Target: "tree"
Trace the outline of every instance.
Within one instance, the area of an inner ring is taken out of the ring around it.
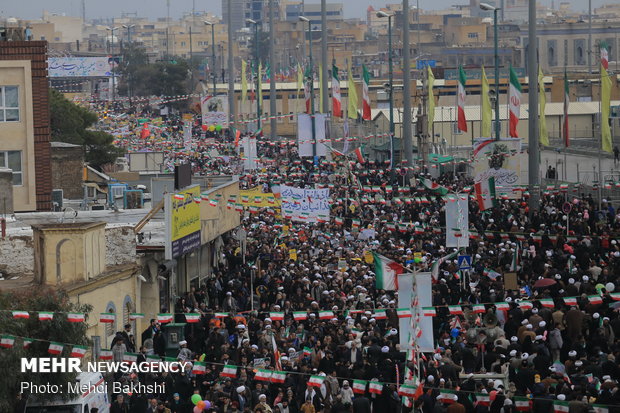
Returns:
[[[262,61],[264,66],[266,62],[269,55],[269,32],[258,31],[258,54],[260,61]],[[250,41],[250,48],[251,56],[252,61],[256,55],[256,40],[254,34]]]
[[[89,313],[92,309],[91,305],[75,304],[70,302],[66,293],[48,288],[34,288],[21,292],[0,292],[0,311],[0,332],[17,337],[13,347],[0,349],[0,364],[4,373],[0,375],[0,412],[12,411],[12,405],[20,389],[21,382],[31,382],[36,385],[49,384],[62,384],[66,389],[66,383],[75,381],[77,373],[38,373],[34,374],[21,372],[21,358],[50,357],[48,350],[50,341],[86,346],[91,344],[87,336],[87,322],[75,323],[68,322],[65,313],[72,312]],[[29,319],[13,319],[10,310],[27,310],[31,311]],[[44,400],[60,397],[66,400],[72,396],[66,392],[57,395],[53,394],[41,394],[36,396]],[[35,312],[39,311],[54,312],[53,320],[40,321]],[[72,349],[65,345],[62,353],[59,357],[68,357]],[[35,339],[27,349],[23,347],[23,338]]]
[[[113,145],[114,137],[104,132],[88,130],[97,120],[97,115],[90,111],[69,101],[59,91],[50,90],[50,110],[51,118],[52,140],[75,144],[83,146],[85,153],[85,160],[92,166],[100,169],[102,165],[114,162],[118,156],[122,156],[124,150]]]

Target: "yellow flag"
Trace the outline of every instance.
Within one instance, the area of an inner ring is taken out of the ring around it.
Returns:
[[[435,110],[435,103],[433,89],[435,78],[430,67],[431,66],[427,66],[428,76],[428,99],[427,103],[428,121],[428,134],[432,133],[432,129],[434,120]]]
[[[295,107],[296,112],[298,112],[299,99],[299,95],[301,90],[303,87],[303,71],[301,66],[298,62],[297,69],[297,97]]]
[[[244,59],[241,62],[241,103],[242,107],[243,107],[247,99],[247,91],[248,87],[247,82],[247,77],[246,73],[247,67],[247,63]]]
[[[257,72],[258,80],[258,98],[262,105],[262,96],[263,98],[262,91],[262,62],[259,62],[258,69],[258,74]]]
[[[544,86],[543,73],[541,67],[539,66],[538,80],[539,92],[539,139],[540,143],[544,146],[550,146],[548,136],[546,121],[546,111],[545,109],[546,105],[545,84]]]
[[[358,100],[356,88],[355,83],[353,79],[350,62],[348,68],[348,80],[347,84],[348,92],[348,105],[347,107],[348,117],[352,119],[357,119],[358,115],[357,111],[358,109]]]
[[[613,153],[613,148],[610,128],[609,124],[610,110],[610,102],[612,82],[606,69],[601,64],[601,86],[602,84],[601,93],[601,128],[602,150],[609,153]]]
[[[488,80],[485,72],[484,67],[482,67],[481,78],[482,78],[481,93],[481,136],[487,138],[492,138],[492,111],[490,99],[489,95],[490,89]]]
[[[320,92],[319,105],[319,112],[321,112],[323,107],[323,98],[324,100],[322,84],[323,79],[322,66],[320,62],[319,64],[319,88]]]

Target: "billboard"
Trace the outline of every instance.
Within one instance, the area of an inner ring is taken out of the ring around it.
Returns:
[[[112,69],[113,63],[110,57],[48,57],[48,69],[49,77],[108,77],[112,76]]]
[[[485,138],[479,138],[474,141],[473,153],[474,157],[473,161],[474,177],[475,184],[486,180],[492,176],[495,178],[496,191],[499,193],[506,193],[510,195],[515,187],[521,183],[521,138],[502,138],[497,141],[493,139]]]
[[[220,125],[225,128],[228,127],[228,99],[227,95],[220,95],[216,96],[201,96],[201,104],[202,124],[207,126],[216,125]]]
[[[200,200],[200,185],[195,185],[186,189],[166,194],[165,197],[165,215],[166,231],[165,254],[166,259],[172,259],[188,253],[200,247],[201,243],[201,233],[200,204],[195,200]]]
[[[330,206],[329,189],[296,188],[282,185],[281,188],[281,211],[283,218],[289,218],[294,221],[315,223],[329,220],[330,210]]]
[[[410,273],[398,275],[398,308],[410,308],[414,312],[421,315],[417,324],[415,317],[407,318],[399,318],[399,342],[401,351],[405,351],[411,349],[410,338],[416,336],[416,328],[420,328],[421,334],[417,341],[421,352],[434,352],[434,338],[432,317],[422,316],[422,307],[427,307],[432,306],[432,280],[431,273],[427,272],[421,273]],[[415,305],[417,297],[417,306]]]
[[[445,211],[446,225],[446,247],[453,247],[464,248],[469,247],[469,226],[468,219],[469,215],[468,206],[468,195],[464,195],[464,199],[461,199],[462,194],[458,194],[456,200],[447,200]],[[458,228],[460,236],[456,236]]]

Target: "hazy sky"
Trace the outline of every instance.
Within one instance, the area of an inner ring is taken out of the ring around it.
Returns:
[[[87,18],[120,16],[122,12],[136,12],[140,15],[153,18],[166,16],[166,0],[86,0]],[[6,0],[0,2],[0,17],[15,17],[32,19],[40,18],[44,9],[55,13],[79,16],[81,12],[81,0]],[[221,15],[221,0],[171,0],[171,17],[177,17],[192,9],[192,3],[195,2],[196,10],[205,10]],[[376,8],[389,3],[396,3],[400,0],[331,0],[344,3],[345,9],[345,17],[364,17],[368,5],[372,5]],[[419,0],[421,9],[425,10],[440,9],[456,4],[468,4],[470,0]],[[570,0],[576,10],[585,10],[587,6],[587,0]],[[605,3],[611,3],[616,0],[593,0],[593,7],[597,7]],[[538,0],[544,4],[550,5],[552,0]],[[307,3],[320,3],[320,0],[306,0]],[[416,5],[416,0],[409,0],[411,6]],[[562,0],[556,0],[556,6]]]

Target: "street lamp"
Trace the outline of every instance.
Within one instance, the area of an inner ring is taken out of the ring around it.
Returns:
[[[128,43],[131,43],[131,34],[130,30],[135,27],[135,24],[130,24],[132,25],[123,25],[121,26],[127,30],[127,39]]]
[[[112,60],[112,99],[114,103],[115,101],[115,75],[116,61],[114,57],[114,31],[120,29],[120,27],[106,27],[106,31],[110,31],[111,35],[110,44],[110,48]]]
[[[495,84],[495,92],[496,96],[495,107],[495,139],[498,140],[500,139],[500,127],[499,104],[499,66],[498,43],[498,11],[501,9],[490,5],[486,3],[480,3],[480,8],[485,11],[493,11],[494,17],[494,62]]]
[[[245,19],[246,23],[254,25],[255,29],[255,49],[254,64],[256,72],[256,76],[257,108],[257,134],[261,127],[261,104],[260,100],[261,92],[259,89],[260,85],[260,78],[261,74],[258,73],[259,63],[259,48],[258,41],[259,43],[258,33],[258,29],[259,25],[254,19]]]
[[[211,26],[211,34],[212,40],[211,44],[212,48],[212,59],[211,64],[212,66],[211,73],[213,80],[213,96],[217,95],[216,94],[216,84],[215,63],[215,53],[214,32],[214,23],[208,21],[204,21],[205,26],[206,25]]]
[[[314,80],[313,66],[312,47],[312,40],[311,23],[309,19],[304,16],[299,16],[299,21],[308,23],[309,52],[309,75],[307,81],[309,85],[310,99],[310,113],[312,129],[312,136],[313,160],[316,161],[316,135],[314,113],[314,96],[313,92]]]
[[[389,117],[389,121],[390,133],[391,139],[393,139],[394,131],[393,106],[393,73],[392,40],[392,30],[391,26],[393,14],[389,14],[382,11],[378,11],[375,15],[379,18],[388,18],[388,34],[389,72],[389,108],[390,112]]]

